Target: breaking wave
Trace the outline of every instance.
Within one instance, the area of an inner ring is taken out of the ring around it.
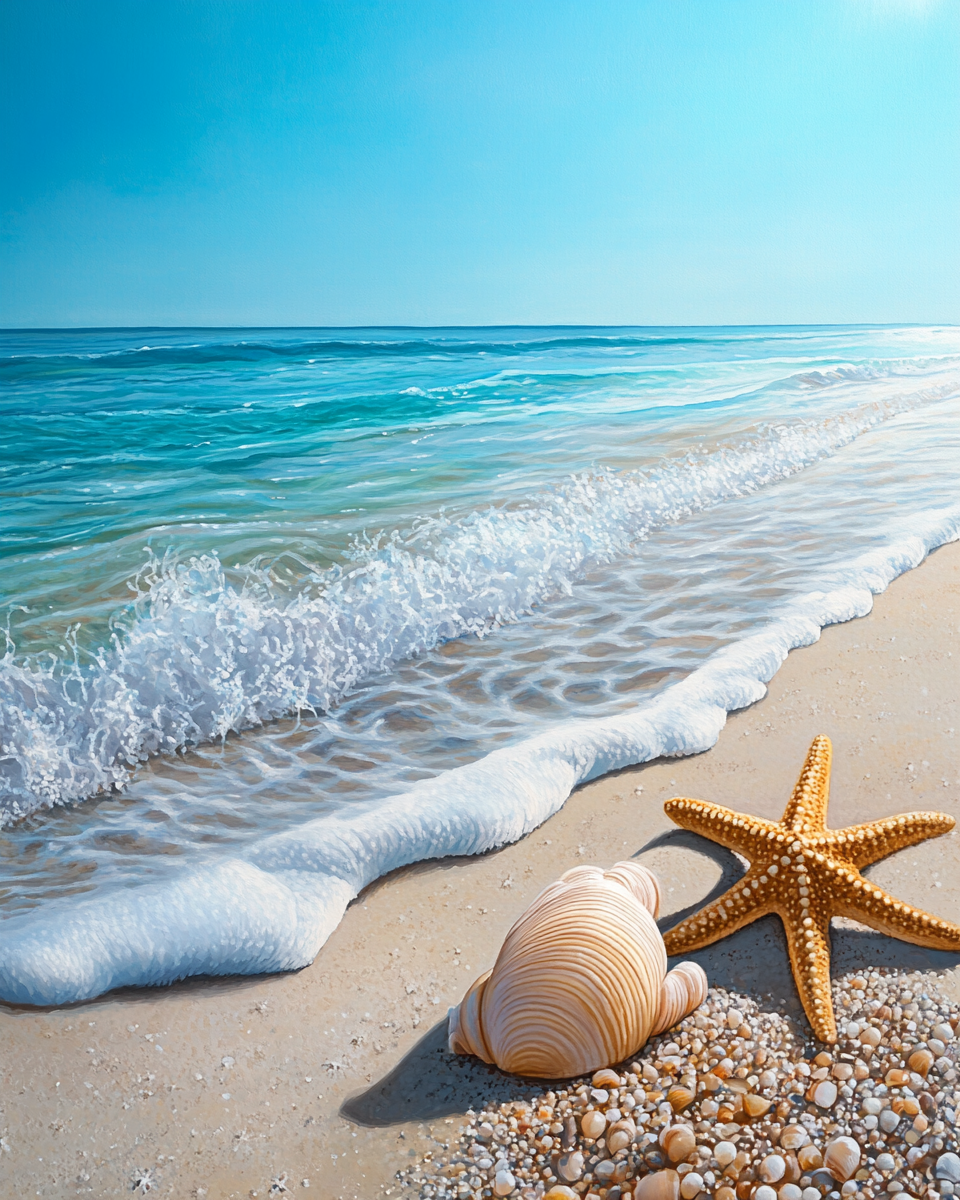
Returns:
[[[577,476],[519,506],[494,508],[456,520],[440,517],[422,521],[408,534],[395,533],[356,544],[347,567],[326,573],[292,595],[280,593],[267,574],[249,569],[241,583],[231,583],[217,557],[152,559],[138,579],[136,603],[115,625],[112,643],[85,661],[78,650],[62,660],[19,658],[11,641],[0,664],[0,825],[45,807],[74,802],[127,781],[134,766],[149,757],[224,737],[298,711],[327,711],[360,682],[449,638],[484,634],[565,592],[592,567],[616,560],[653,529],[787,478],[840,449],[882,422],[943,394],[939,388],[922,395],[867,404],[836,417],[763,426],[739,443],[667,463],[652,471],[598,472]]]

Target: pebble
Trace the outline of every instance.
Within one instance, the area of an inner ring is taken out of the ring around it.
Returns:
[[[737,1152],[736,1146],[732,1142],[722,1140],[717,1142],[714,1148],[714,1156],[721,1168],[725,1168],[735,1159]]]
[[[948,1180],[952,1183],[960,1183],[960,1158],[956,1153],[948,1152],[943,1154],[937,1159],[935,1171],[936,1178]]]
[[[496,1174],[493,1189],[494,1196],[501,1197],[509,1196],[516,1188],[516,1180],[513,1174],[508,1170],[499,1170]]]
[[[780,1154],[771,1154],[763,1158],[758,1169],[759,1178],[766,1183],[774,1183],[782,1180],[786,1172],[786,1162]]]
[[[680,1181],[680,1193],[684,1200],[691,1200],[698,1195],[704,1186],[704,1180],[702,1176],[694,1170],[683,1175]]]
[[[955,1125],[960,1103],[956,1028],[960,1009],[939,994],[934,976],[863,970],[835,984],[839,1039],[834,1047],[816,1043],[808,1028],[750,997],[712,988],[703,1006],[668,1032],[652,1039],[631,1061],[534,1095],[518,1090],[516,1098],[470,1113],[460,1135],[398,1173],[399,1194],[441,1200],[680,1200],[842,1200],[945,1200],[960,1192],[960,1153]]]
[[[585,1113],[581,1120],[581,1130],[584,1137],[595,1139],[601,1135],[606,1127],[606,1119],[603,1112],[596,1110],[592,1110]]]

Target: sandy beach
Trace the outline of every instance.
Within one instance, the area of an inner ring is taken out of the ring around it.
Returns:
[[[0,1197],[123,1196],[147,1170],[157,1195],[231,1197],[292,1193],[351,1200],[388,1194],[397,1170],[449,1138],[462,1113],[485,1102],[531,1094],[529,1086],[446,1052],[445,1014],[476,976],[491,964],[506,930],[541,888],[570,866],[635,857],[658,874],[663,888],[665,928],[740,870],[736,858],[673,827],[661,810],[664,799],[684,794],[779,819],[813,735],[827,733],[835,746],[829,822],[833,827],[917,808],[960,815],[957,684],[960,655],[960,545],[952,543],[892,584],[867,618],[825,629],[819,643],[791,654],[760,703],[731,717],[715,749],[697,757],[655,762],[600,779],[577,790],[559,813],[523,841],[482,857],[420,864],[377,882],[357,900],[311,967],[283,976],[186,981],[173,987],[120,992],[63,1010],[0,1008],[3,1086],[0,1093]],[[712,983],[757,995],[772,994],[792,1016],[799,1012],[779,925],[770,918],[697,955]],[[960,907],[960,841],[957,832],[879,863],[868,875],[911,903],[955,920]],[[868,966],[941,971],[946,994],[960,996],[960,967],[955,956],[921,950],[845,923],[834,927],[834,974]]]

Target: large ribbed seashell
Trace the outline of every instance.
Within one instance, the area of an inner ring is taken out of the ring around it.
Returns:
[[[588,866],[575,867],[544,890],[509,931],[492,971],[479,977],[449,1017],[449,1045],[454,1052],[470,1053],[511,1073],[542,1078],[567,1078],[621,1062],[640,1048],[652,1034],[670,1027],[705,1000],[707,980],[700,966],[684,962],[668,974],[665,947],[655,922],[659,909],[659,889],[655,876],[635,862],[620,862],[608,871]]]

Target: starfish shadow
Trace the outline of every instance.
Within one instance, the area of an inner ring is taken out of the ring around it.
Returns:
[[[770,914],[707,947],[669,960],[671,968],[682,959],[695,961],[704,969],[711,985],[751,996],[763,1006],[772,1004],[778,1011],[806,1025],[806,1021],[790,968],[786,937],[780,919]],[[831,975],[832,979],[862,970],[915,971],[938,973],[960,966],[960,954],[923,948],[870,930],[835,925],[831,927]]]
[[[365,1090],[345,1100],[339,1114],[355,1124],[371,1127],[382,1127],[413,1121],[433,1119],[481,1108],[486,1105],[536,1095],[551,1085],[543,1081],[530,1080],[508,1074],[475,1058],[452,1053],[447,1046],[447,1022],[445,1018],[436,1025],[384,1076]]]
[[[657,923],[661,933],[681,922],[704,906],[711,903],[742,878],[747,870],[742,860],[730,850],[699,835],[682,829],[673,829],[664,832],[651,839],[632,855],[635,860],[648,851],[665,847],[689,850],[708,858],[718,866],[721,873],[720,878],[708,893],[683,909],[662,916]]]

